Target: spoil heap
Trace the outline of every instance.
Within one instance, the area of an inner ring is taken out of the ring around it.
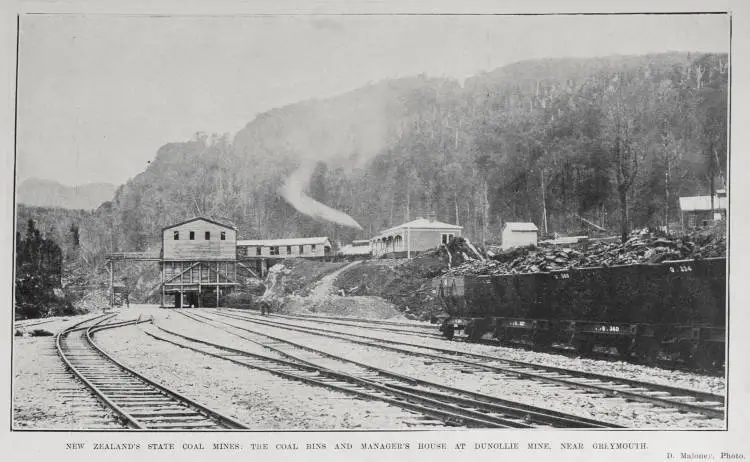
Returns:
[[[486,260],[474,259],[464,261],[457,265],[452,265],[448,272],[453,275],[494,275],[544,272],[582,268],[624,265],[644,263],[659,263],[671,260],[701,259],[713,257],[724,257],[726,253],[726,242],[723,230],[711,229],[697,232],[681,237],[669,236],[663,233],[656,233],[645,230],[633,232],[625,243],[618,241],[583,241],[578,249],[555,246],[547,246],[519,248],[497,254]]]
[[[488,258],[482,249],[474,246],[468,241],[460,237],[453,240],[448,244],[420,253],[411,259],[375,259],[347,269],[341,272],[334,282],[335,292],[349,296],[379,297],[394,305],[406,318],[426,320],[440,311],[441,307],[432,284],[432,279],[445,273],[449,267],[476,260],[481,261]]]

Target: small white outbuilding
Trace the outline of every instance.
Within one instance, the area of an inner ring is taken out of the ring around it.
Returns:
[[[504,250],[516,247],[532,245],[537,245],[538,237],[538,229],[535,224],[528,222],[506,222],[503,228],[502,235],[502,247]]]

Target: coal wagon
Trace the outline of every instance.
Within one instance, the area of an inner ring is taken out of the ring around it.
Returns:
[[[525,343],[538,348],[562,344],[577,348],[582,353],[589,353],[597,346],[615,348],[623,356],[636,356],[651,360],[667,354],[704,366],[723,364],[726,332],[726,257],[701,260],[672,261],[663,263],[575,269],[542,273],[495,275],[445,275],[433,281],[439,297],[449,317],[441,325],[442,334],[449,339],[459,333],[474,341],[490,335],[502,341]]]

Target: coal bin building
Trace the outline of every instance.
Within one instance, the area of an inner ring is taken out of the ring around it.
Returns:
[[[162,229],[161,281],[162,291],[162,306],[166,306],[168,299],[173,297],[175,307],[192,307],[219,306],[221,296],[233,290],[237,285],[237,269],[236,252],[237,230],[234,226],[202,217],[197,217]]]

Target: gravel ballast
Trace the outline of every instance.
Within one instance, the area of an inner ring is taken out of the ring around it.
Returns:
[[[312,320],[275,319],[271,317],[272,321],[287,323],[295,326],[320,328],[381,339],[397,341],[433,348],[450,349],[462,352],[492,356],[498,358],[544,365],[655,383],[723,395],[725,391],[725,378],[710,376],[683,371],[671,370],[619,361],[613,361],[582,358],[572,358],[557,354],[538,352],[495,345],[490,345],[446,340],[438,338],[433,339],[421,336],[414,336],[392,332],[379,331],[371,329],[338,325],[328,325]]]
[[[13,428],[18,429],[68,429],[72,430],[91,429],[115,429],[124,428],[110,410],[101,405],[85,385],[66,370],[55,348],[54,337],[16,337],[14,341],[13,368],[14,372],[13,389]]]
[[[102,331],[96,335],[96,341],[117,359],[147,376],[209,407],[245,423],[253,430],[321,430],[426,429],[445,428],[410,412],[382,402],[360,399],[348,394],[302,383],[205,355],[152,338],[144,332],[185,342],[157,329],[155,325],[144,324]],[[725,422],[589,394],[541,383],[502,376],[490,372],[468,373],[426,359],[277,327],[264,326],[224,317],[209,309],[173,310],[134,304],[131,308],[118,310],[116,320],[127,320],[153,316],[157,325],[188,336],[266,356],[276,356],[267,349],[240,337],[242,331],[224,326],[220,329],[181,314],[206,316],[283,338],[345,358],[401,374],[523,403],[636,428],[678,429],[723,428]],[[112,413],[99,404],[85,388],[65,370],[54,348],[54,337],[14,336],[14,429],[59,429],[122,428]],[[304,327],[313,327],[430,347],[454,350],[658,383],[723,394],[725,379],[620,362],[576,358],[497,346],[448,341],[370,329],[366,326],[326,325],[311,319],[294,319],[233,314]],[[97,314],[60,318],[37,326],[53,333]],[[357,369],[345,363],[320,360],[327,366],[343,371]]]
[[[557,386],[503,376],[493,373],[461,373],[419,358],[377,348],[358,345],[345,341],[255,324],[248,324],[254,330],[287,339],[317,349],[394,372],[438,383],[536,406],[552,408],[559,411],[590,418],[599,419],[633,428],[722,428],[724,421],[689,414],[680,414],[670,410],[656,408],[649,405],[587,394]],[[226,320],[232,324],[242,325],[243,321]]]
[[[281,378],[270,373],[241,366],[219,359],[200,354],[147,336],[138,326],[100,332],[96,338],[97,343],[123,363],[140,371],[145,375],[215,410],[245,423],[253,430],[326,429],[388,429],[435,428],[419,422],[419,416],[381,402],[358,399],[350,395]],[[209,329],[203,326],[203,337],[216,341]],[[185,317],[185,326],[193,322]]]

